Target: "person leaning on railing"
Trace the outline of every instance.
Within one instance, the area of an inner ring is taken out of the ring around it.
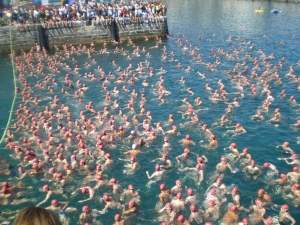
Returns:
[[[56,216],[51,212],[43,208],[38,207],[34,206],[28,206],[20,211],[13,223],[13,225],[59,225],[63,225],[62,224]]]

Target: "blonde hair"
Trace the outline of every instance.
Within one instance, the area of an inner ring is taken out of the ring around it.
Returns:
[[[62,224],[55,215],[51,212],[43,208],[39,207],[32,206],[28,206],[20,211],[13,223],[13,225],[59,225],[63,225]]]

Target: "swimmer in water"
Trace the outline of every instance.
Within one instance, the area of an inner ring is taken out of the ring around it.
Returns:
[[[158,180],[161,179],[161,178],[165,172],[165,170],[162,170],[160,165],[156,164],[155,169],[156,171],[150,176],[148,171],[146,171],[146,172],[148,179],[150,179],[154,178]]]
[[[250,163],[251,164],[247,166],[243,169],[243,173],[244,172],[247,179],[253,178],[253,180],[256,180],[262,173],[261,169],[260,168],[256,166],[256,162],[253,160],[251,160]]]
[[[295,154],[292,154],[290,158],[278,158],[278,160],[285,160],[287,164],[292,165],[300,165],[300,160],[298,159],[298,155],[294,153]],[[289,159],[293,160],[290,162],[287,160]]]
[[[197,183],[195,184],[200,185],[204,178],[204,170],[202,168],[201,164],[197,163],[195,168],[192,168],[186,167],[182,169],[177,169],[180,171],[192,171],[196,173],[197,177]]]
[[[291,155],[295,153],[289,146],[289,142],[285,142],[281,145],[277,145],[276,148],[282,147],[283,149],[282,155],[283,154],[291,154]]]
[[[155,162],[159,160],[160,161],[162,162],[162,165],[160,165],[161,168],[168,169],[172,167],[172,163],[170,159],[169,160],[167,154],[163,154],[161,158],[157,158],[151,161],[151,162]]]
[[[288,211],[289,210],[289,206],[287,204],[283,204],[281,208],[279,214],[279,223],[282,224],[287,224],[291,222],[292,225],[295,225],[296,224],[296,220],[292,217]]]

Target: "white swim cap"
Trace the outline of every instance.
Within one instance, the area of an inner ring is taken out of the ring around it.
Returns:
[[[136,144],[133,144],[132,147],[132,149],[135,149],[136,148]]]

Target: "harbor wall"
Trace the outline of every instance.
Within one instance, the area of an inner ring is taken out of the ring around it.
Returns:
[[[72,22],[73,23],[58,24],[54,27],[49,28],[45,28],[40,25],[29,25],[25,28],[23,27],[20,29],[13,26],[6,26],[0,27],[0,54],[10,52],[10,45],[12,44],[14,50],[18,51],[22,49],[25,50],[29,50],[32,46],[39,45],[48,49],[52,49],[56,46],[61,46],[64,44],[70,44],[77,45],[81,44],[100,43],[113,41],[117,41],[121,38],[124,40],[128,38],[135,39],[141,39],[146,36],[150,38],[156,36],[165,37],[168,33],[167,17],[162,18],[152,21],[119,23],[119,21],[113,20],[106,25],[102,24],[88,24],[90,21]]]

